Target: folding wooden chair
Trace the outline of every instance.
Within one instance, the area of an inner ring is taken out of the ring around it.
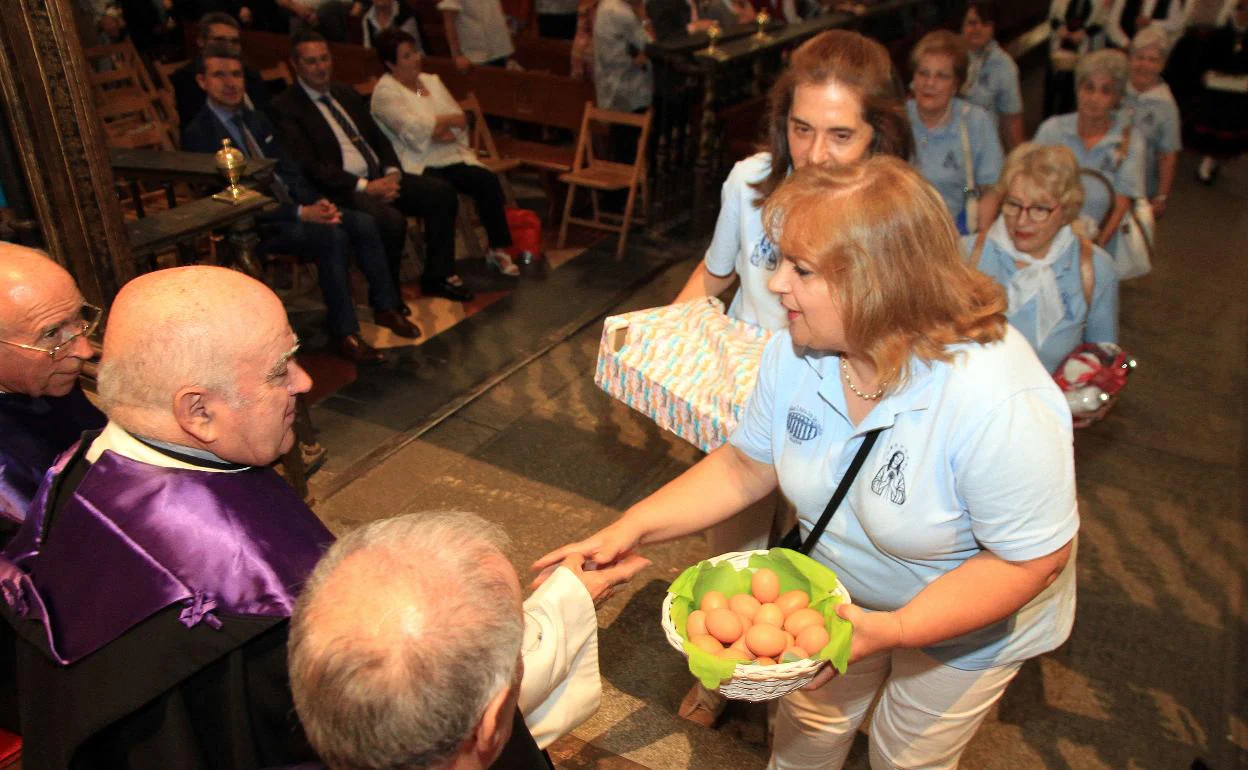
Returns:
[[[649,207],[646,155],[653,110],[648,110],[643,115],[600,109],[590,103],[586,104],[572,170],[559,176],[559,180],[569,185],[558,241],[558,248],[564,248],[569,223],[620,233],[616,255],[617,259],[623,258],[627,237],[632,224],[637,194],[640,189],[642,197],[642,222]],[[594,125],[623,125],[637,127],[640,133],[635,156],[630,164],[595,157],[592,145],[592,134]],[[628,190],[623,216],[602,211],[599,206],[598,192]],[[593,219],[574,218],[571,213],[577,187],[590,188],[593,205]]]
[[[509,205],[516,205],[515,198],[507,173],[523,164],[521,160],[503,158],[498,151],[478,100],[474,92],[469,92],[466,98],[458,101],[469,122],[469,141],[470,147],[485,167],[500,177],[506,200]]]
[[[178,130],[179,120],[173,88],[166,78],[162,78],[167,87],[158,87],[147,67],[129,40],[119,43],[88,48],[83,50],[92,67],[91,78],[97,103],[112,99],[120,93],[131,92],[145,95],[165,126],[174,145],[178,144]]]

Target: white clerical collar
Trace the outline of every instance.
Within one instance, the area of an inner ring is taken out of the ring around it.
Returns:
[[[184,462],[148,444],[157,444],[175,450],[179,453],[194,456],[224,464],[229,464],[210,453],[189,447],[153,441],[152,439],[138,440],[115,422],[110,421],[89,448],[86,457],[88,462],[95,463],[106,449],[134,461],[160,467],[211,472],[235,472],[248,469],[249,466],[218,468]]]

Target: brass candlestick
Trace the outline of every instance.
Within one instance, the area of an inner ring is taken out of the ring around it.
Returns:
[[[760,39],[767,37],[766,27],[770,21],[769,13],[765,9],[759,11],[755,18],[755,22],[757,27],[756,37]]]
[[[222,140],[221,149],[215,153],[216,169],[228,180],[228,187],[224,190],[213,195],[213,199],[237,206],[261,197],[259,193],[255,191],[242,186],[238,183],[246,163],[246,158],[240,150],[233,146],[230,139],[226,138]]]
[[[712,22],[706,31],[708,42],[706,53],[713,55],[717,53],[716,44],[722,33],[722,30],[717,22]]]

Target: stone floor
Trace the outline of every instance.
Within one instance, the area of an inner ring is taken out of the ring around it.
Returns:
[[[1217,770],[1248,767],[1248,709],[1245,702],[1244,594],[1245,406],[1245,363],[1248,350],[1248,162],[1227,168],[1215,189],[1191,183],[1193,159],[1185,156],[1169,212],[1162,224],[1155,272],[1122,287],[1121,338],[1141,362],[1124,397],[1107,420],[1076,435],[1082,522],[1078,621],[1068,645],[1027,665],[963,757],[966,768],[1188,768],[1197,756]],[[365,521],[425,509],[469,509],[502,523],[514,537],[510,554],[519,569],[551,548],[590,533],[696,461],[698,452],[599,391],[592,381],[602,315],[669,302],[688,274],[701,243],[656,244],[639,241],[630,250],[631,269],[621,272],[606,243],[577,260],[583,273],[566,275],[570,285],[523,286],[513,301],[474,315],[438,355],[420,363],[420,377],[379,375],[353,410],[313,410],[321,429],[354,458],[368,458],[325,487],[316,511],[339,533]],[[604,697],[602,708],[559,753],[561,768],[622,768],[615,754],[649,768],[761,769],[767,757],[761,707],[734,708],[717,731],[692,726],[674,715],[689,681],[682,658],[665,644],[658,612],[665,586],[681,568],[709,554],[698,537],[646,549],[655,564],[599,613]],[[468,377],[459,372],[509,338],[523,340],[525,354],[506,357],[503,377]],[[383,390],[389,400],[443,400],[421,417],[370,406],[369,399]],[[849,766],[866,767],[860,745]]]

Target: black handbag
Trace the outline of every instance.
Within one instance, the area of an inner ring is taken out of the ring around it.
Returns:
[[[861,446],[846,471],[823,513],[811,531],[809,536],[804,543],[801,537],[800,524],[796,524],[779,542],[779,547],[787,548],[808,555],[815,543],[819,540],[849,489],[883,429],[878,428],[865,434]]]

